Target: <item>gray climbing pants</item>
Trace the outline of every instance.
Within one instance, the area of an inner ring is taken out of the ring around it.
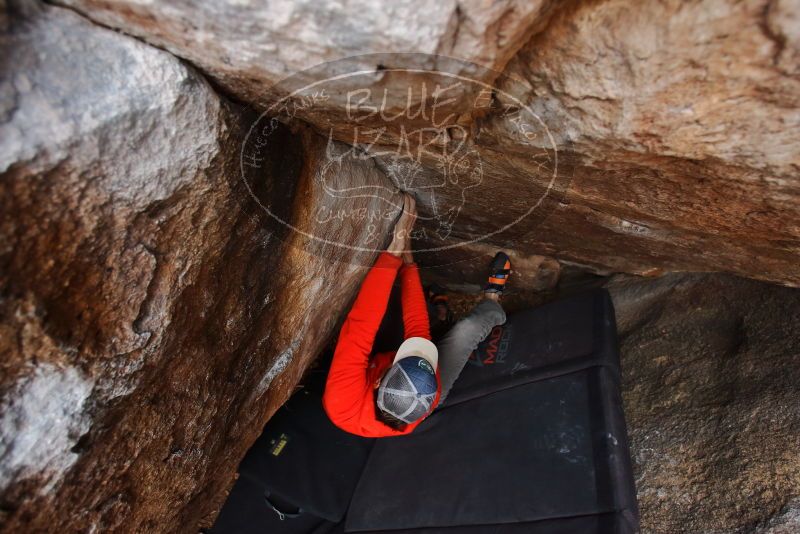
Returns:
[[[437,344],[439,357],[438,365],[442,389],[439,405],[443,403],[472,353],[480,342],[484,340],[495,326],[503,324],[506,319],[506,315],[500,304],[494,300],[484,299],[471,311],[469,315],[457,322],[442,338]]]

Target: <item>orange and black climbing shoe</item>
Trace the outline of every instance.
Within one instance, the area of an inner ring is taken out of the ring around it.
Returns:
[[[484,288],[484,292],[498,293],[502,294],[511,271],[511,264],[509,256],[503,252],[498,252],[493,259],[490,265],[490,271],[487,284]]]

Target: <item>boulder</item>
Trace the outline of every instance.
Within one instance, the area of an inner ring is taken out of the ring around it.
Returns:
[[[347,149],[307,130],[276,127],[258,165],[241,166],[238,157],[254,118],[220,98],[200,75],[170,54],[90,22],[69,10],[25,2],[12,3],[4,18],[0,40],[6,58],[0,71],[0,336],[0,524],[4,532],[153,532],[196,531],[199,520],[216,510],[241,458],[269,417],[291,394],[307,366],[330,338],[340,314],[351,299],[397,213],[399,196],[372,162],[332,158]],[[387,184],[369,197],[334,199],[320,184],[321,171],[342,187]],[[319,213],[361,214],[379,212],[367,226],[352,218],[338,224],[326,223]]]
[[[517,267],[517,287],[526,304],[578,269],[657,276],[670,271],[723,271],[793,286],[800,285],[800,77],[800,0],[610,1],[448,1],[406,6],[364,2],[145,2],[133,0],[54,0],[63,7],[12,1],[0,14],[0,258],[0,529],[8,532],[191,531],[212,521],[241,457],[331,336],[398,213],[399,190],[414,191],[421,211],[416,245],[427,278],[474,290],[486,259],[499,247],[510,251]],[[656,532],[792,532],[798,529],[797,399],[797,291],[723,275],[670,275],[652,281],[617,279],[612,285],[622,337],[625,398],[645,530]]]
[[[55,3],[71,7],[101,23],[141,38],[190,61],[212,77],[223,87],[242,100],[263,105],[271,87],[286,78],[324,63],[362,54],[403,51],[425,54],[425,67],[434,69],[454,57],[499,71],[547,17],[557,3],[551,0],[503,0],[495,2],[443,0],[424,4],[372,2],[368,0],[277,2],[198,3],[185,0],[170,2],[152,2],[93,0],[59,0]],[[388,69],[394,67],[390,54],[379,64],[368,58],[354,60],[351,68]],[[325,77],[339,74],[332,65],[316,70],[315,75]],[[467,71],[472,67],[461,64]]]
[[[483,243],[476,243],[455,248],[447,251],[425,255],[420,265],[424,277],[432,283],[436,283],[449,290],[460,293],[479,293],[487,282],[488,267],[498,250]],[[509,256],[512,262],[513,282],[508,288],[511,293],[522,292],[533,294],[554,289],[558,283],[562,266],[552,258],[535,255],[524,255],[514,250],[509,250]]]
[[[794,285],[800,282],[797,266],[800,213],[797,148],[800,142],[800,81],[797,76],[798,26],[796,17],[784,15],[800,8],[798,1],[767,2],[712,0],[701,2],[609,2],[584,4],[563,13],[521,50],[506,71],[530,81],[529,99],[568,134],[578,160],[564,205],[540,227],[535,239],[544,245],[541,252],[615,271],[651,274],[676,270],[717,270]]]
[[[800,114],[800,45],[799,0],[727,0],[647,2],[566,2],[428,3],[424,9],[355,2],[331,4],[281,3],[212,3],[61,0],[95,20],[147,40],[193,62],[230,93],[265,110],[292,90],[343,72],[363,71],[359,77],[339,79],[322,101],[292,116],[349,143],[372,144],[352,134],[359,124],[380,125],[381,119],[352,116],[352,91],[364,98],[361,109],[403,110],[409,89],[416,96],[412,108],[419,107],[422,83],[433,89],[442,77],[434,69],[470,80],[471,87],[452,89],[441,112],[452,119],[437,126],[442,146],[464,145],[464,158],[449,159],[439,153],[399,163],[392,157],[383,167],[395,182],[411,170],[422,180],[407,187],[421,195],[422,216],[441,241],[483,239],[491,245],[576,263],[600,273],[621,272],[650,275],[671,271],[724,271],[795,286],[800,284],[800,186],[797,179]],[[372,148],[384,152],[403,138],[396,120]],[[398,50],[415,53],[356,57],[342,62],[329,62],[357,54]],[[410,140],[411,147],[431,146],[430,139]],[[477,105],[488,83],[488,106]],[[418,119],[400,122],[419,129]],[[452,175],[453,167],[462,168],[464,176]],[[273,86],[286,75],[291,81]]]
[[[624,407],[627,421],[643,532],[661,533],[682,532],[746,532],[775,534],[799,531],[800,463],[797,452],[800,429],[800,340],[796,335],[800,314],[800,290],[723,275],[673,274],[654,281],[615,279],[609,284],[617,314],[621,344]]]

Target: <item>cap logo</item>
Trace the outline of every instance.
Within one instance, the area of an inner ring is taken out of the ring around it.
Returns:
[[[418,361],[418,366],[431,374],[435,374],[435,373],[432,367],[428,361],[422,358]]]

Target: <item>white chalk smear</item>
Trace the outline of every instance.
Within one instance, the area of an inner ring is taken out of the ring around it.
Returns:
[[[294,353],[298,348],[300,343],[300,339],[295,339],[286,350],[281,353],[267,371],[251,395],[252,400],[258,399],[265,394],[275,377],[279,374],[284,371],[293,358]]]
[[[39,487],[42,493],[49,493],[78,458],[78,454],[70,451],[74,444],[90,428],[90,419],[84,412],[84,405],[92,390],[93,382],[84,377],[80,371],[72,367],[62,367],[42,363],[8,390],[8,397],[0,400],[0,488],[6,488],[11,482],[34,477],[47,477],[47,482]]]

